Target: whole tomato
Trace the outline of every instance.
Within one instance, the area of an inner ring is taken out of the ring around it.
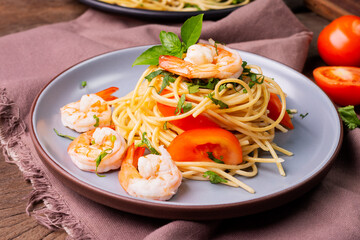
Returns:
[[[317,44],[319,53],[321,57],[328,65],[335,66],[360,66],[360,17],[352,15],[346,15],[336,19],[323,29],[319,35]]]

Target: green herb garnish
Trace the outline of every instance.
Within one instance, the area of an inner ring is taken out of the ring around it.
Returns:
[[[84,88],[86,87],[87,83],[86,81],[82,81],[81,83],[81,87]]]
[[[104,159],[107,155],[112,153],[112,149],[110,148],[107,149],[103,150],[95,160],[96,164],[96,169],[95,171],[97,176],[101,177],[105,177],[105,175],[99,175],[97,172],[98,167],[100,164],[103,158]]]
[[[186,103],[185,105],[185,94],[182,94],[180,98],[174,113],[175,115],[179,115],[181,113],[185,113],[191,110],[192,108],[192,104],[190,103]]]
[[[183,53],[187,51],[188,47],[196,43],[200,37],[202,28],[203,14],[200,14],[187,19],[181,28],[181,37],[183,42],[181,42],[179,38],[175,33],[169,32],[161,31],[159,35],[160,40],[162,44],[154,46],[148,49],[139,56],[134,62],[131,66],[140,65],[159,65],[159,57],[162,55],[167,55],[176,56],[181,58]]]
[[[355,112],[354,107],[353,105],[349,105],[349,106],[338,108],[338,112],[339,112],[341,118],[347,127],[351,130],[356,129],[354,128],[360,127],[360,121]]]
[[[220,156],[220,159],[217,159],[213,154],[212,152],[207,152],[208,156],[208,158],[217,163],[224,164],[224,163],[221,159],[223,159],[223,156]]]
[[[188,85],[188,88],[189,94],[193,94],[194,93],[199,92],[199,87],[201,86],[197,85]]]
[[[221,177],[216,173],[212,171],[207,171],[202,175],[205,177],[209,178],[210,182],[214,184],[223,183],[227,183],[227,180]]]
[[[96,121],[96,123],[92,126],[97,127],[99,126],[99,118],[95,115],[93,115],[93,117]]]
[[[161,88],[159,92],[157,93],[159,94],[168,86],[170,86],[170,82],[175,82],[176,78],[176,77],[174,74],[164,70],[159,69],[161,70],[157,70],[153,72],[152,72],[145,77],[149,82],[153,80],[152,79],[160,75],[163,76]]]
[[[115,135],[111,135],[111,139],[110,139],[113,144],[116,140],[116,136]]]
[[[163,130],[168,130],[168,129],[167,125],[168,121],[165,121],[163,125]]]
[[[309,114],[307,113],[305,114],[300,114],[300,117],[303,119]]]
[[[69,138],[67,139],[73,140],[77,138],[68,135],[60,134],[55,128],[53,129],[57,135],[64,138]]]
[[[228,108],[228,105],[220,100],[217,99],[213,97],[214,95],[214,93],[211,93],[206,96],[207,97],[215,104],[220,106],[220,109],[224,109]]]
[[[184,6],[184,8],[195,8],[199,11],[203,11],[202,10],[198,5],[187,3],[185,3]]]
[[[137,146],[141,146],[146,145],[146,146],[152,154],[160,155],[160,154],[156,149],[152,147],[150,140],[146,137],[147,133],[145,132],[142,133],[142,138],[140,143],[138,144],[137,145]]]

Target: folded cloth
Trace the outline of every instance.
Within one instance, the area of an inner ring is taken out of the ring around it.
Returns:
[[[40,27],[0,38],[0,122],[0,134],[1,144],[6,160],[17,164],[26,178],[32,182],[34,190],[30,198],[27,211],[42,224],[53,229],[65,229],[70,237],[77,239],[242,239],[283,239],[354,239],[360,237],[359,223],[360,209],[359,185],[360,179],[360,132],[356,129],[345,136],[345,144],[334,167],[323,182],[312,191],[299,199],[279,208],[255,215],[226,220],[208,221],[192,221],[155,219],[131,214],[113,209],[84,198],[63,185],[40,161],[26,129],[30,122],[30,107],[37,93],[55,76],[69,67],[83,60],[109,51],[141,45],[159,44],[159,31],[164,30],[179,33],[179,24],[162,25],[120,16],[110,15],[90,9],[77,19],[72,21]],[[225,43],[230,47],[256,53],[283,63],[297,70],[301,71],[305,61],[312,35],[296,18],[281,0],[257,0],[240,8],[221,20],[204,22],[201,41],[211,38]],[[46,203],[42,209],[32,207],[40,201]]]

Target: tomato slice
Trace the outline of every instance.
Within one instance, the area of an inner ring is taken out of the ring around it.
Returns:
[[[350,105],[360,105],[360,67],[338,67],[326,66],[317,68],[313,72],[314,78],[317,84],[335,103],[343,106]]]
[[[199,128],[186,131],[174,138],[167,149],[174,161],[205,161],[210,162],[214,161],[209,156],[209,154],[225,163],[234,165],[242,163],[242,151],[241,146],[237,138],[230,132],[221,128]]]
[[[269,111],[268,115],[267,116],[273,120],[276,121],[280,115],[282,107],[282,104],[279,98],[276,94],[272,93],[270,93],[270,99],[267,108]],[[294,129],[291,119],[288,113],[286,111],[285,114],[283,118],[280,123],[283,126],[289,129]]]
[[[220,126],[214,122],[204,115],[201,114],[195,118],[191,115],[187,117],[177,120],[170,121],[171,123],[185,131],[193,129],[201,128],[218,127]],[[166,117],[173,116],[175,115],[176,107],[168,106],[164,104],[157,102],[157,106],[162,115]],[[170,92],[171,91],[166,90],[163,90],[162,95]]]

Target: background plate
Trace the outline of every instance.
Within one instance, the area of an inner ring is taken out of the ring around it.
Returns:
[[[240,7],[233,7],[225,9],[204,11],[181,12],[171,11],[160,11],[141,9],[124,7],[112,4],[102,2],[95,0],[78,0],[82,3],[89,6],[103,11],[124,15],[136,17],[141,19],[150,20],[155,20],[178,21],[183,21],[189,18],[189,17],[204,13],[204,20],[214,20],[222,18],[226,16],[230,13]]]
[[[162,202],[135,198],[126,194],[120,185],[117,178],[118,171],[107,173],[105,177],[101,178],[92,173],[81,171],[72,162],[66,152],[70,141],[57,136],[52,129],[56,128],[61,133],[74,136],[79,135],[61,124],[59,108],[68,103],[79,100],[83,94],[93,93],[112,86],[120,87],[115,96],[122,96],[132,91],[138,79],[147,66],[139,66],[131,67],[132,61],[150,46],[144,46],[107,53],[82,62],[65,71],[52,80],[39,94],[33,104],[31,112],[31,134],[39,154],[46,166],[59,178],[72,189],[93,200],[111,207],[137,214],[155,217],[179,219],[210,219],[236,217],[261,211],[281,205],[299,196],[319,182],[328,171],[339,149],[342,138],[342,125],[334,105],[322,91],[311,81],[301,74],[284,65],[269,59],[247,52],[239,51],[243,60],[262,67],[264,74],[275,79],[287,94],[288,108],[296,108],[298,112],[293,120],[295,129],[285,134],[281,133],[276,134],[275,143],[293,152],[294,156],[290,157],[282,156],[285,160],[283,164],[287,177],[280,176],[275,164],[260,164],[258,177],[250,178],[239,178],[244,182],[254,188],[257,193],[251,194],[242,189],[238,189],[221,185],[210,184],[209,182],[184,180],[177,193],[170,201]],[[85,88],[80,87],[82,81],[88,81]],[[299,115],[307,113],[306,117],[302,119]]]

